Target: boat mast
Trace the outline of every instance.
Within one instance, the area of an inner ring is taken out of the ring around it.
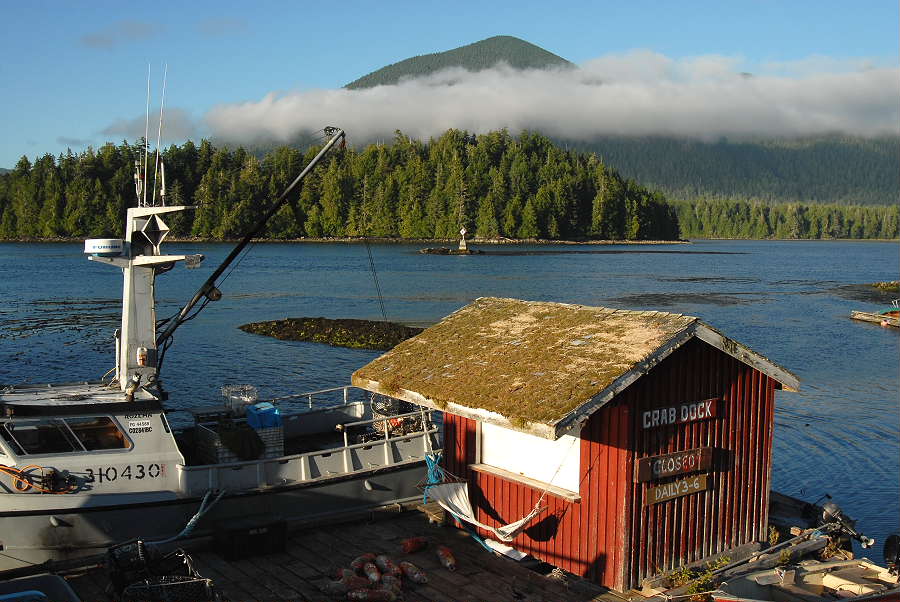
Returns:
[[[146,194],[147,170],[149,147],[149,119],[150,97],[150,85],[151,81],[150,77],[151,71],[151,67],[149,63],[148,64],[147,92],[145,125],[144,148],[144,154],[142,187],[143,197],[141,197],[141,193],[138,194],[138,207],[146,206]]]
[[[157,180],[159,176],[160,166],[162,159],[160,155],[161,135],[163,120],[163,108],[164,104],[167,79],[167,63],[164,69],[164,74],[160,108],[157,144],[155,155],[155,160],[154,183],[152,199],[152,205],[156,205]],[[161,205],[165,206],[164,194],[161,194]]]

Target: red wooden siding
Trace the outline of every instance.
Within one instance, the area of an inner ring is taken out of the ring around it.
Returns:
[[[544,501],[549,507],[511,545],[551,564],[619,591],[640,585],[641,579],[766,536],[775,381],[703,342],[691,340],[588,419],[581,432],[580,502],[573,502],[548,494]],[[514,521],[531,512],[542,491],[498,476],[468,470],[468,465],[476,461],[476,421],[445,413],[445,465],[448,470],[469,480],[471,500],[481,522],[497,526]],[[643,502],[649,487],[684,477],[674,477],[646,483],[634,483],[634,466],[638,459],[703,446],[716,447],[710,490],[647,506]],[[725,396],[716,419],[644,429],[640,419],[645,410],[715,397]]]
[[[651,486],[676,480],[682,477],[671,477],[652,483],[635,484],[628,510],[633,538],[624,542],[630,552],[631,587],[638,585],[642,579],[740,545],[765,538],[767,529],[771,447],[774,416],[774,380],[695,338],[620,395],[634,410],[633,437],[636,442],[635,459],[706,446],[716,448],[709,490],[647,506],[644,498]],[[690,423],[644,429],[639,418],[646,410],[721,396],[718,418]]]
[[[581,432],[580,502],[572,502],[548,493],[543,503],[549,507],[512,544],[517,549],[578,575],[586,576],[608,587],[623,590],[623,566],[627,559],[621,537],[628,527],[625,512],[625,499],[631,488],[629,477],[633,470],[630,451],[631,412],[624,403],[611,403],[593,415]],[[529,513],[540,498],[542,491],[498,476],[466,470],[466,465],[476,462],[474,439],[477,423],[473,420],[445,413],[445,461],[447,469],[458,475],[468,475],[472,504],[477,509],[479,522],[496,526],[515,521]],[[470,441],[469,445],[460,445],[460,441]],[[485,536],[494,536],[487,532],[481,532]]]

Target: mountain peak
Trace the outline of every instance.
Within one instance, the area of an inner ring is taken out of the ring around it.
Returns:
[[[571,62],[531,43],[510,35],[498,35],[480,41],[443,52],[415,56],[387,66],[366,75],[346,85],[348,89],[370,88],[379,85],[394,85],[403,79],[426,76],[440,70],[455,67],[461,67],[471,71],[479,71],[491,68],[502,61],[517,69],[542,69],[556,67],[573,67]]]

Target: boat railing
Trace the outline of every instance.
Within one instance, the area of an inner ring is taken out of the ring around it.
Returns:
[[[351,390],[358,391],[368,394],[366,390],[350,385],[340,386],[296,394],[285,395],[264,400],[272,403],[276,405],[283,401],[302,399],[306,398],[307,402],[308,408],[312,409],[314,406],[314,397],[322,397],[337,392],[341,392],[342,402],[346,404],[351,402]],[[325,406],[330,404],[323,403],[320,405]]]
[[[424,408],[412,412],[351,422],[342,424],[343,445],[331,448],[273,458],[195,466],[177,465],[182,492],[186,494],[200,494],[208,490],[229,489],[264,488],[305,483],[422,461],[426,454],[432,453],[439,446],[438,435],[440,429],[431,420],[432,410]],[[400,433],[392,432],[392,422],[409,417],[418,417],[417,431]],[[364,429],[371,426],[380,435],[376,438],[361,442],[351,442],[350,429]]]

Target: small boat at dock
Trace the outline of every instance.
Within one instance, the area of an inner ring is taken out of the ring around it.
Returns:
[[[878,313],[874,312],[851,311],[851,319],[879,324],[884,327],[891,327],[900,328],[900,300],[893,300],[892,307]]]
[[[816,560],[802,561],[796,565],[780,567],[754,572],[722,583],[710,596],[714,602],[748,602],[755,601],[790,602],[828,602],[834,600],[848,600],[872,602],[900,601],[900,586],[897,574],[879,566],[867,559],[861,559],[820,561]]]

